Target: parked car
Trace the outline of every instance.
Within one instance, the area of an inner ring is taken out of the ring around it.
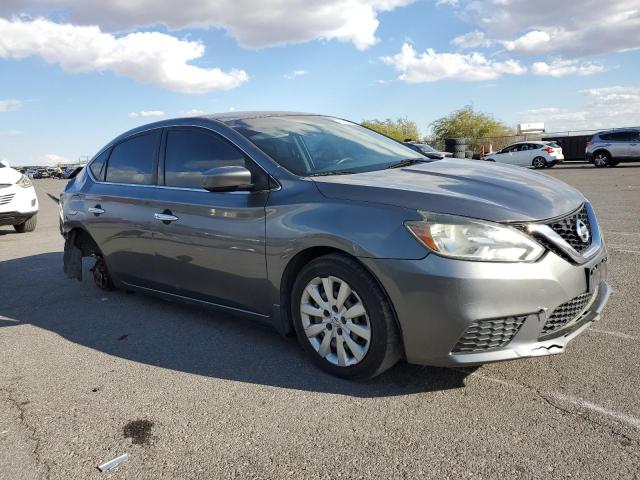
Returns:
[[[600,132],[594,135],[588,143],[585,152],[587,160],[592,163],[597,167],[613,167],[624,161],[640,161],[640,129],[620,129]]]
[[[60,178],[65,179],[70,179],[76,170],[78,170],[82,168],[83,167],[67,167],[62,170],[62,172]]]
[[[303,348],[325,371],[347,378],[368,378],[386,370],[402,358],[412,363],[444,366],[469,365],[563,352],[567,343],[598,319],[610,293],[606,278],[607,254],[593,208],[579,192],[555,179],[506,166],[451,159],[431,161],[395,141],[351,122],[327,116],[275,112],[237,113],[162,121],[130,130],[109,143],[67,185],[60,197],[61,231],[65,238],[64,270],[70,278],[82,278],[82,256],[95,256],[94,280],[101,289],[115,287],[213,307],[266,322],[285,334],[294,330]]]
[[[499,151],[487,154],[484,159],[488,161],[523,166],[531,166],[537,169],[542,168],[549,168],[564,160],[562,149],[558,144],[552,142],[534,141],[528,141],[526,142],[521,142],[510,145]]]
[[[22,233],[34,231],[37,223],[38,203],[37,194],[29,177],[12,168],[5,162],[0,162],[0,226],[12,225],[17,233]]]
[[[439,151],[427,144],[422,143],[410,142],[403,142],[406,146],[420,153],[426,157],[434,160],[441,159],[448,157],[452,157],[452,153]]]
[[[37,178],[49,178],[52,176],[46,168],[41,168],[37,170],[39,175]]]

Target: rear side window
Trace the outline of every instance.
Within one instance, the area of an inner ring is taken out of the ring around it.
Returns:
[[[139,135],[124,141],[114,147],[108,161],[106,175],[106,180],[109,182],[148,185],[153,183],[153,177],[154,163],[160,137],[160,130]]]
[[[203,174],[210,169],[225,166],[247,166],[244,154],[229,142],[214,134],[203,129],[185,128],[169,130],[167,134],[165,160],[165,185],[170,186],[190,188],[202,188]]]
[[[100,181],[104,181],[105,165],[109,155],[110,149],[106,149],[91,162],[90,169],[92,173],[96,180]]]

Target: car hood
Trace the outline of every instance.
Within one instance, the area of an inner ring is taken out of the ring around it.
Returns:
[[[459,215],[499,222],[513,222],[543,220],[563,215],[576,209],[585,201],[582,194],[568,185],[549,176],[518,167],[467,160],[444,159],[437,161],[400,168],[348,175],[341,175],[313,178],[321,194],[329,198],[384,204],[434,212]]]
[[[16,170],[12,168],[8,167],[0,167],[0,184],[14,184],[21,178],[22,174]]]

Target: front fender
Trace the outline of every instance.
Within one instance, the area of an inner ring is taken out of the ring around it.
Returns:
[[[266,210],[266,258],[268,275],[275,304],[279,303],[279,291],[283,274],[291,259],[305,250],[321,247],[342,251],[355,257],[367,258],[422,259],[428,254],[427,250],[417,242],[404,226],[405,221],[423,219],[415,210],[406,208],[371,203],[329,199],[320,194],[312,183],[304,181],[289,185],[283,185],[283,189],[271,193]]]

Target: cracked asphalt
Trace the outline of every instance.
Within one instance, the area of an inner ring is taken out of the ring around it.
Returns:
[[[86,263],[84,281],[67,280],[62,272],[62,239],[58,233],[56,197],[64,182],[56,180],[35,181],[42,207],[35,233],[16,235],[11,227],[0,227],[0,479],[142,478],[542,478],[640,478],[640,164],[621,165],[614,169],[597,170],[587,165],[562,165],[546,172],[580,189],[595,205],[610,253],[610,283],[615,291],[601,320],[570,344],[566,354],[457,370],[400,365],[370,382],[346,382],[321,373],[307,360],[293,338],[283,338],[272,331],[240,318],[119,291],[105,293],[94,287]],[[129,460],[104,474],[96,466],[126,452]]]

